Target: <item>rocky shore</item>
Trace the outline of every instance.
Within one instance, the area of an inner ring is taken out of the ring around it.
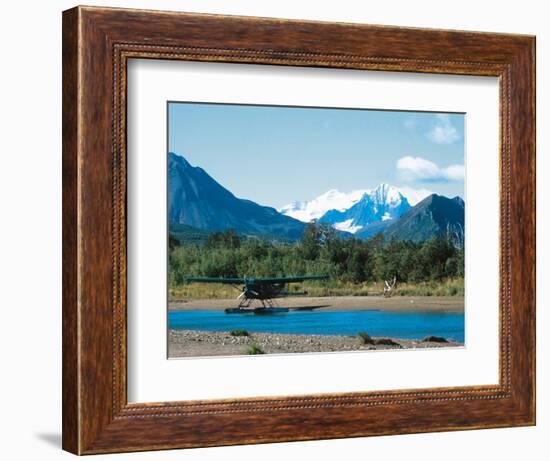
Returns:
[[[189,330],[169,330],[168,345],[168,358],[211,356],[222,356],[260,354],[270,354],[318,352],[356,351],[391,349],[416,349],[450,347],[460,347],[464,344],[435,337],[430,337],[418,340],[409,340],[390,338],[362,338],[355,336],[336,336],[314,335],[255,333],[236,337],[229,332],[213,332]]]

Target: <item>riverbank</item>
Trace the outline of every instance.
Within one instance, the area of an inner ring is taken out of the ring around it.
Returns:
[[[168,339],[168,358],[246,355],[253,353],[278,354],[286,353],[363,351],[391,349],[419,349],[449,347],[460,347],[464,344],[455,341],[443,342],[438,342],[434,340],[408,340],[392,338],[370,338],[366,344],[359,336],[339,336],[257,333],[249,333],[249,336],[233,336],[228,332],[213,332],[189,330],[169,330]]]
[[[385,297],[379,296],[346,296],[318,297],[291,296],[275,300],[277,306],[287,307],[294,310],[313,310],[328,311],[351,310],[375,310],[425,312],[454,313],[464,313],[464,298],[456,296],[449,297],[437,296],[414,297],[404,296]],[[229,307],[236,307],[237,303],[234,297],[226,299],[173,300],[169,302],[169,310],[177,311],[192,310],[223,310]],[[254,306],[260,306],[259,302],[255,302]]]
[[[328,281],[304,281],[299,284],[289,284],[287,288],[291,297],[299,292],[307,292],[308,296],[315,297],[338,297],[355,296],[362,297],[366,296],[373,297],[383,296],[385,285],[384,281],[374,282],[352,283],[332,279]],[[436,280],[413,283],[398,282],[393,291],[393,297],[464,297],[464,278],[449,278],[444,280]],[[231,284],[193,282],[170,286],[168,290],[170,300],[193,299],[224,299],[237,297],[243,284],[229,285]]]

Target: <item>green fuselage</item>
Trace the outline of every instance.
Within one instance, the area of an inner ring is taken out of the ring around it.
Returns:
[[[264,282],[246,281],[244,286],[242,287],[242,291],[245,297],[249,299],[255,299],[264,300],[278,298],[283,297],[287,294],[286,287],[286,283],[272,283]]]

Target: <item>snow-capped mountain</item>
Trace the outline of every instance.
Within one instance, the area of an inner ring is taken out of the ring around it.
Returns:
[[[332,224],[335,228],[349,232],[356,233],[368,226],[377,223],[389,224],[411,208],[411,206],[406,198],[400,193],[398,189],[387,184],[380,184],[377,188],[363,195],[360,200],[345,211],[331,210],[324,214],[319,220],[320,222]]]
[[[332,189],[310,201],[295,201],[278,209],[280,213],[294,218],[304,222],[308,222],[321,218],[327,211],[332,210],[344,211],[348,209],[360,200],[365,193],[369,193],[369,190],[358,190],[348,193],[341,192],[335,189]]]
[[[279,212],[306,222],[316,219],[320,222],[332,224],[336,229],[352,233],[357,233],[374,224],[382,229],[411,208],[409,201],[397,188],[386,184],[380,184],[377,188],[370,190],[359,190],[346,194],[335,190],[331,190],[309,202],[295,202],[280,209]]]
[[[433,194],[416,204],[413,197],[404,190],[383,183],[373,190],[359,190],[349,193],[331,190],[309,202],[295,202],[278,210],[237,197],[210,176],[204,169],[191,165],[180,155],[168,153],[168,209],[170,234],[176,238],[190,234],[203,234],[231,229],[243,236],[288,242],[301,240],[306,227],[304,223],[314,219],[331,225],[338,230],[337,235],[344,239],[351,233],[361,239],[367,239],[379,233],[399,239],[421,241],[434,236],[451,235],[459,242],[464,240],[464,201],[459,197],[451,199]]]

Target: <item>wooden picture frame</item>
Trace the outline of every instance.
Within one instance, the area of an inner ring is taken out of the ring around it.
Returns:
[[[348,24],[87,7],[76,7],[63,13],[63,449],[76,454],[85,454],[256,443],[532,425],[535,421],[535,38],[530,36]],[[126,62],[132,58],[228,62],[467,75],[497,76],[500,83],[500,306],[499,385],[300,396],[129,404],[126,392],[126,96]]]

